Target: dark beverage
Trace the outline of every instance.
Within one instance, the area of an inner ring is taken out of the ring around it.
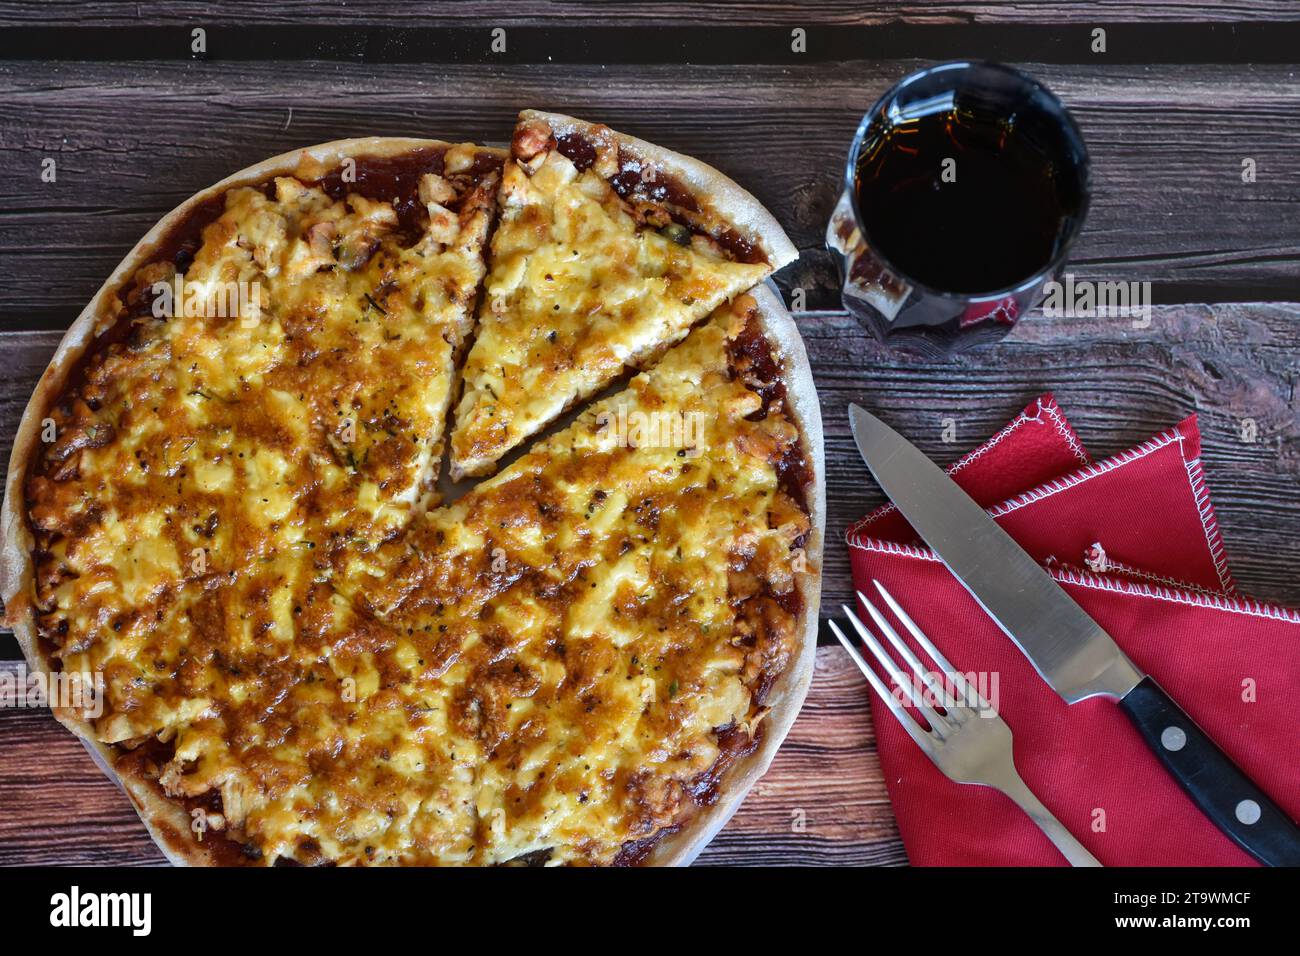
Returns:
[[[1082,200],[1076,170],[1061,168],[1060,149],[1043,134],[1041,117],[1006,117],[973,109],[950,109],[926,114],[896,125],[884,125],[861,144],[856,173],[856,199],[868,222],[869,238],[878,253],[904,275],[937,290],[975,295],[1010,288],[1038,273],[1054,259]]]
[[[1067,247],[1080,228],[1088,201],[1087,155],[1078,130],[1062,105],[1041,85],[1012,69],[992,64],[944,64],[909,77],[890,90],[864,119],[851,154],[845,194],[828,231],[828,243],[845,257],[844,305],[887,343],[931,355],[1000,337],[1041,298],[1042,286],[1059,272]]]

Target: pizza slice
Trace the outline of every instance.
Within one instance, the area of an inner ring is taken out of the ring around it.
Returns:
[[[574,405],[616,381],[628,367],[640,369],[684,337],[698,321],[798,256],[776,221],[747,192],[705,164],[600,126],[553,114],[522,112],[500,186],[500,221],[492,241],[491,259],[476,339],[467,358],[451,444],[452,479],[490,473],[501,457]]]
[[[300,446],[312,461],[312,481],[334,504],[319,532],[335,538],[379,539],[402,527],[413,508],[432,504],[443,450],[443,434],[485,264],[488,229],[492,223],[501,156],[496,152],[464,143],[415,164],[404,158],[400,182],[338,183],[282,178],[275,180],[276,200],[293,210],[287,243],[269,250],[275,271],[287,280],[271,288],[278,322],[285,335],[285,357],[263,381],[274,419],[305,425],[309,434]]]

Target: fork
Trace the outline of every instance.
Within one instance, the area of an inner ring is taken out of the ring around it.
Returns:
[[[878,580],[873,582],[881,597],[902,625],[950,682],[957,693],[950,693],[933,669],[925,667],[884,616],[860,590],[856,594],[875,624],[944,711],[936,710],[880,643],[848,606],[840,605],[866,647],[930,725],[928,731],[904,707],[832,619],[829,626],[879,696],[925,754],[947,776],[957,783],[987,786],[1002,792],[1025,812],[1073,866],[1102,866],[1096,858],[1072,835],[1023,782],[1014,764],[1012,729],[946,659]]]

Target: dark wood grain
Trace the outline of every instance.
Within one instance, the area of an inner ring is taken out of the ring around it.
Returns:
[[[1009,23],[1226,21],[1296,19],[1300,14],[1289,0],[1113,0],[1102,5],[1093,0],[911,0],[829,0],[796,4],[774,0],[727,0],[711,3],[694,3],[683,0],[638,0],[617,5],[617,21],[624,24],[690,23],[707,24],[871,24],[901,22],[923,24]],[[610,20],[610,4],[601,0],[569,0],[517,2],[478,0],[472,3],[408,4],[395,0],[318,0],[307,7],[270,0],[245,0],[239,4],[208,2],[133,2],[49,0],[36,4],[5,0],[0,5],[0,25],[96,25],[257,23],[280,24],[324,21],[341,25],[362,25],[396,21],[414,26],[466,23],[533,24],[599,24]]]
[[[10,174],[0,180],[0,329],[64,328],[125,252],[169,207],[237,168],[287,149],[344,136],[395,134],[503,141],[522,106],[546,106],[594,118],[704,159],[748,186],[778,216],[804,255],[780,280],[806,290],[808,308],[835,307],[834,272],[821,240],[856,121],[877,95],[915,62],[859,62],[749,72],[727,67],[567,68],[380,66],[298,63],[80,64],[73,83],[60,64],[0,65],[0,163]],[[1157,68],[1032,66],[1070,105],[1085,131],[1094,159],[1094,202],[1071,267],[1082,277],[1154,281],[1159,302],[1300,300],[1300,163],[1300,72],[1284,67]],[[43,184],[38,176],[45,156],[57,160],[58,180]],[[1257,182],[1240,181],[1245,157],[1257,163]]]
[[[166,862],[144,829],[125,794],[98,769],[80,742],[44,709],[0,709],[0,866],[47,864],[120,865],[156,865]],[[0,667],[15,669],[15,662],[0,662]]]

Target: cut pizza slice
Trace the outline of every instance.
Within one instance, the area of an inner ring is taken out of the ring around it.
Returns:
[[[798,256],[778,224],[749,193],[703,163],[599,126],[553,114],[525,111],[520,117],[500,189],[500,221],[491,245],[491,259],[476,339],[467,359],[451,445],[452,479],[490,473],[501,457],[574,405],[616,381],[627,368],[641,368],[684,337],[697,322]]]

